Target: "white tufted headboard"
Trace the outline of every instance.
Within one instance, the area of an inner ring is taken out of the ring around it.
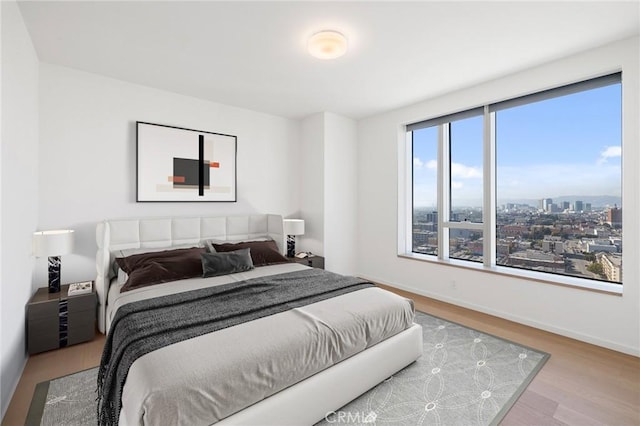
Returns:
[[[196,244],[208,239],[239,241],[244,239],[260,237],[269,237],[275,240],[282,254],[285,248],[282,216],[269,214],[258,215],[207,217],[159,217],[107,220],[98,224],[96,230],[96,238],[98,249],[96,257],[97,274],[95,285],[99,300],[98,322],[100,331],[105,334],[107,296],[111,278],[111,267],[113,260],[112,252],[120,249],[139,248],[168,247],[193,243]]]

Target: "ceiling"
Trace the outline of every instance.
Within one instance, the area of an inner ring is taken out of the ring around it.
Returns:
[[[564,56],[638,34],[640,26],[640,1],[614,2],[518,2],[307,2],[161,2],[94,2],[20,1],[19,6],[40,60],[143,85],[226,104],[291,118],[301,118],[317,112],[326,111],[357,119],[423,100],[537,65]],[[315,59],[306,53],[306,39],[315,32],[328,28],[342,31],[350,41],[346,56],[330,61]]]

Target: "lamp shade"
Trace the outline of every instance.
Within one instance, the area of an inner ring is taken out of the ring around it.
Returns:
[[[304,227],[304,220],[298,219],[284,219],[284,235],[304,235],[305,228]]]
[[[59,256],[72,253],[74,244],[74,230],[52,230],[50,231],[44,231],[34,232],[33,237],[33,254],[37,257]]]

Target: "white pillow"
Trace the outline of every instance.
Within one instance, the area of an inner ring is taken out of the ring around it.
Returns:
[[[120,285],[124,285],[128,279],[128,274],[120,268],[118,267],[117,277],[116,284]]]

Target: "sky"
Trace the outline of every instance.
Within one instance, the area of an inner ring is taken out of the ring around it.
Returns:
[[[621,83],[499,111],[496,116],[497,205],[513,200],[550,198],[568,195],[621,196]],[[477,116],[451,123],[452,208],[482,205],[482,116]],[[413,157],[414,175],[414,206],[436,206],[437,154],[437,127],[414,131]]]

